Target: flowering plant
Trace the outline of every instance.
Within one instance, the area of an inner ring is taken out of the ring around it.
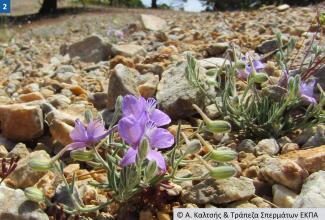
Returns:
[[[62,149],[59,153],[49,160],[31,160],[29,164],[31,168],[41,171],[52,170],[59,174],[68,191],[73,207],[61,206],[66,213],[73,214],[92,212],[103,208],[112,203],[124,203],[147,188],[163,185],[173,182],[177,183],[187,180],[201,179],[209,176],[219,179],[233,176],[236,172],[234,168],[226,163],[236,158],[236,152],[229,150],[216,150],[201,137],[200,133],[206,130],[215,133],[230,132],[230,124],[222,120],[214,121],[208,118],[198,106],[193,106],[202,116],[204,122],[191,136],[187,136],[178,125],[176,138],[164,127],[172,121],[169,116],[157,108],[156,100],[152,98],[146,100],[142,97],[137,97],[129,95],[117,99],[114,116],[107,130],[101,119],[94,119],[90,111],[86,111],[85,117],[87,123],[83,123],[78,118],[75,122],[75,127],[69,135],[73,142]],[[107,182],[100,184],[90,183],[92,185],[109,192],[110,196],[105,203],[95,206],[85,206],[79,203],[80,199],[75,192],[77,177],[74,175],[70,183],[63,174],[63,166],[60,160],[65,151],[69,151],[72,159],[76,160],[106,171]],[[193,158],[202,163],[209,171],[208,175],[198,176],[177,176],[177,169],[184,164],[191,162]],[[33,201],[44,202],[50,206],[54,205],[39,189],[27,188],[25,195]],[[198,154],[202,144],[209,148],[208,154],[203,157]],[[208,163],[209,160],[218,161],[220,166],[215,167]],[[180,149],[185,144],[185,150]]]
[[[240,137],[245,138],[254,138],[261,139],[271,137],[280,137],[298,129],[302,129],[316,125],[325,121],[323,106],[325,102],[325,97],[322,88],[318,87],[320,95],[317,101],[314,91],[316,88],[316,80],[311,77],[307,79],[302,75],[290,76],[288,68],[288,58],[293,49],[295,44],[295,40],[290,40],[288,44],[287,50],[284,50],[280,35],[278,35],[279,46],[279,50],[277,54],[277,59],[279,66],[282,71],[282,75],[279,80],[275,85],[267,74],[263,72],[264,64],[257,58],[258,56],[249,53],[240,60],[237,51],[234,50],[234,61],[227,65],[214,69],[208,71],[207,75],[214,77],[215,83],[209,83],[209,86],[214,86],[220,96],[214,97],[208,94],[200,74],[198,63],[190,54],[187,58],[188,65],[186,71],[186,76],[189,83],[198,89],[216,106],[219,116],[231,123],[234,132],[237,132]],[[244,81],[245,85],[243,90],[238,88],[237,77]],[[315,49],[317,57],[320,54]]]

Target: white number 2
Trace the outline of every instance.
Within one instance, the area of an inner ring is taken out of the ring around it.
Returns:
[[[3,10],[7,10],[7,4],[3,4]]]

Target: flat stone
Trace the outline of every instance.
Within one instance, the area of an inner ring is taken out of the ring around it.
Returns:
[[[60,49],[61,54],[63,55],[68,54],[72,58],[76,57],[80,57],[81,60],[85,62],[98,62],[108,60],[109,57],[111,53],[110,49],[110,45],[106,43],[98,36],[94,35],[86,38],[69,46],[63,45]]]
[[[3,136],[11,140],[22,141],[30,141],[41,136],[44,130],[42,109],[38,106],[29,106],[22,104],[13,104],[11,105],[0,105],[0,113],[1,131]]]
[[[112,48],[112,52],[113,56],[119,55],[127,57],[132,57],[130,58],[137,56],[135,55],[145,56],[146,54],[146,50],[141,46],[134,44],[128,44],[118,45],[114,44]]]
[[[123,96],[128,94],[132,94],[137,96],[141,95],[140,94],[137,87],[137,78],[139,74],[136,70],[132,70],[122,64],[119,64],[115,66],[114,70],[111,74],[109,80],[107,94],[108,94],[107,101],[107,106],[109,110],[110,110],[114,109],[116,100],[119,95]]]
[[[294,205],[293,203],[293,208],[324,208],[325,206],[325,171],[319,171],[315,173],[314,173],[307,178],[302,188],[301,192],[295,201]]]
[[[21,189],[14,189],[0,185],[0,219],[7,220],[47,220],[49,219],[47,215],[44,211],[40,209],[38,204],[27,199],[24,193]]]
[[[144,26],[147,30],[158,31],[160,31],[166,29],[167,25],[167,22],[163,19],[153,15],[143,14],[141,16],[141,20]]]
[[[191,203],[203,205],[208,203],[215,204],[224,204],[240,200],[245,200],[250,198],[254,195],[255,191],[254,185],[252,180],[248,178],[244,177],[236,178],[237,177],[232,177],[224,180],[207,179],[201,182],[200,183],[182,191],[182,195],[181,198],[183,202],[187,203]]]

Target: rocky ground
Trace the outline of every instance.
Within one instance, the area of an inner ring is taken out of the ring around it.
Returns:
[[[16,168],[0,187],[0,219],[54,219],[52,211],[39,208],[37,204],[27,200],[22,190],[30,186],[35,186],[45,189],[47,197],[56,202],[66,202],[66,196],[60,185],[60,178],[51,172],[33,171],[27,164],[31,158],[49,158],[72,141],[69,136],[76,118],[84,119],[84,110],[89,107],[94,112],[100,112],[107,123],[111,120],[117,95],[131,94],[157,98],[160,108],[171,116],[174,121],[169,130],[175,132],[177,120],[182,120],[184,125],[190,128],[196,113],[191,107],[194,103],[204,108],[209,116],[214,117],[215,110],[204,103],[198,91],[190,86],[185,78],[185,54],[191,52],[205,69],[223,65],[226,52],[231,44],[235,45],[244,53],[250,50],[258,51],[268,62],[270,76],[278,78],[280,73],[270,55],[276,49],[275,34],[280,31],[286,36],[295,36],[299,38],[298,47],[303,47],[303,41],[315,28],[316,6],[305,7],[277,8],[271,5],[255,11],[245,11],[202,13],[191,13],[163,11],[115,9],[90,11],[85,13],[45,19],[9,28],[2,32],[1,39],[8,41],[0,44],[0,158],[20,157]],[[289,137],[285,136],[279,139],[229,140],[222,139],[225,145],[238,151],[238,160],[232,162],[238,171],[236,176],[222,181],[207,179],[196,184],[186,182],[168,192],[172,199],[158,207],[137,206],[135,219],[170,219],[172,207],[299,207],[325,207],[324,183],[325,177],[325,127],[321,124],[314,128],[307,129]],[[66,160],[65,176],[70,179],[74,171],[79,177],[78,185],[81,198],[86,205],[97,204],[105,200],[105,193],[86,184],[90,179],[101,183],[107,180],[104,173],[94,173],[72,161]],[[198,163],[193,163],[181,169],[182,173],[206,173],[205,167]],[[92,219],[110,219],[109,212],[117,214],[113,206],[88,218]],[[317,10],[325,10],[325,4],[319,4]],[[115,30],[122,31],[122,36]],[[219,141],[214,137],[213,142]]]

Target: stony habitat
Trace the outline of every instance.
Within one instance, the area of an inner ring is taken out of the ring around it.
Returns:
[[[172,219],[173,207],[256,208],[304,208],[325,207],[325,117],[324,113],[325,53],[324,37],[325,23],[325,3],[312,6],[292,7],[286,5],[262,7],[256,10],[244,11],[191,13],[168,10],[122,9],[89,10],[82,13],[38,20],[18,25],[12,25],[1,31],[0,62],[0,220],[92,219],[99,220],[117,219],[164,220]]]

